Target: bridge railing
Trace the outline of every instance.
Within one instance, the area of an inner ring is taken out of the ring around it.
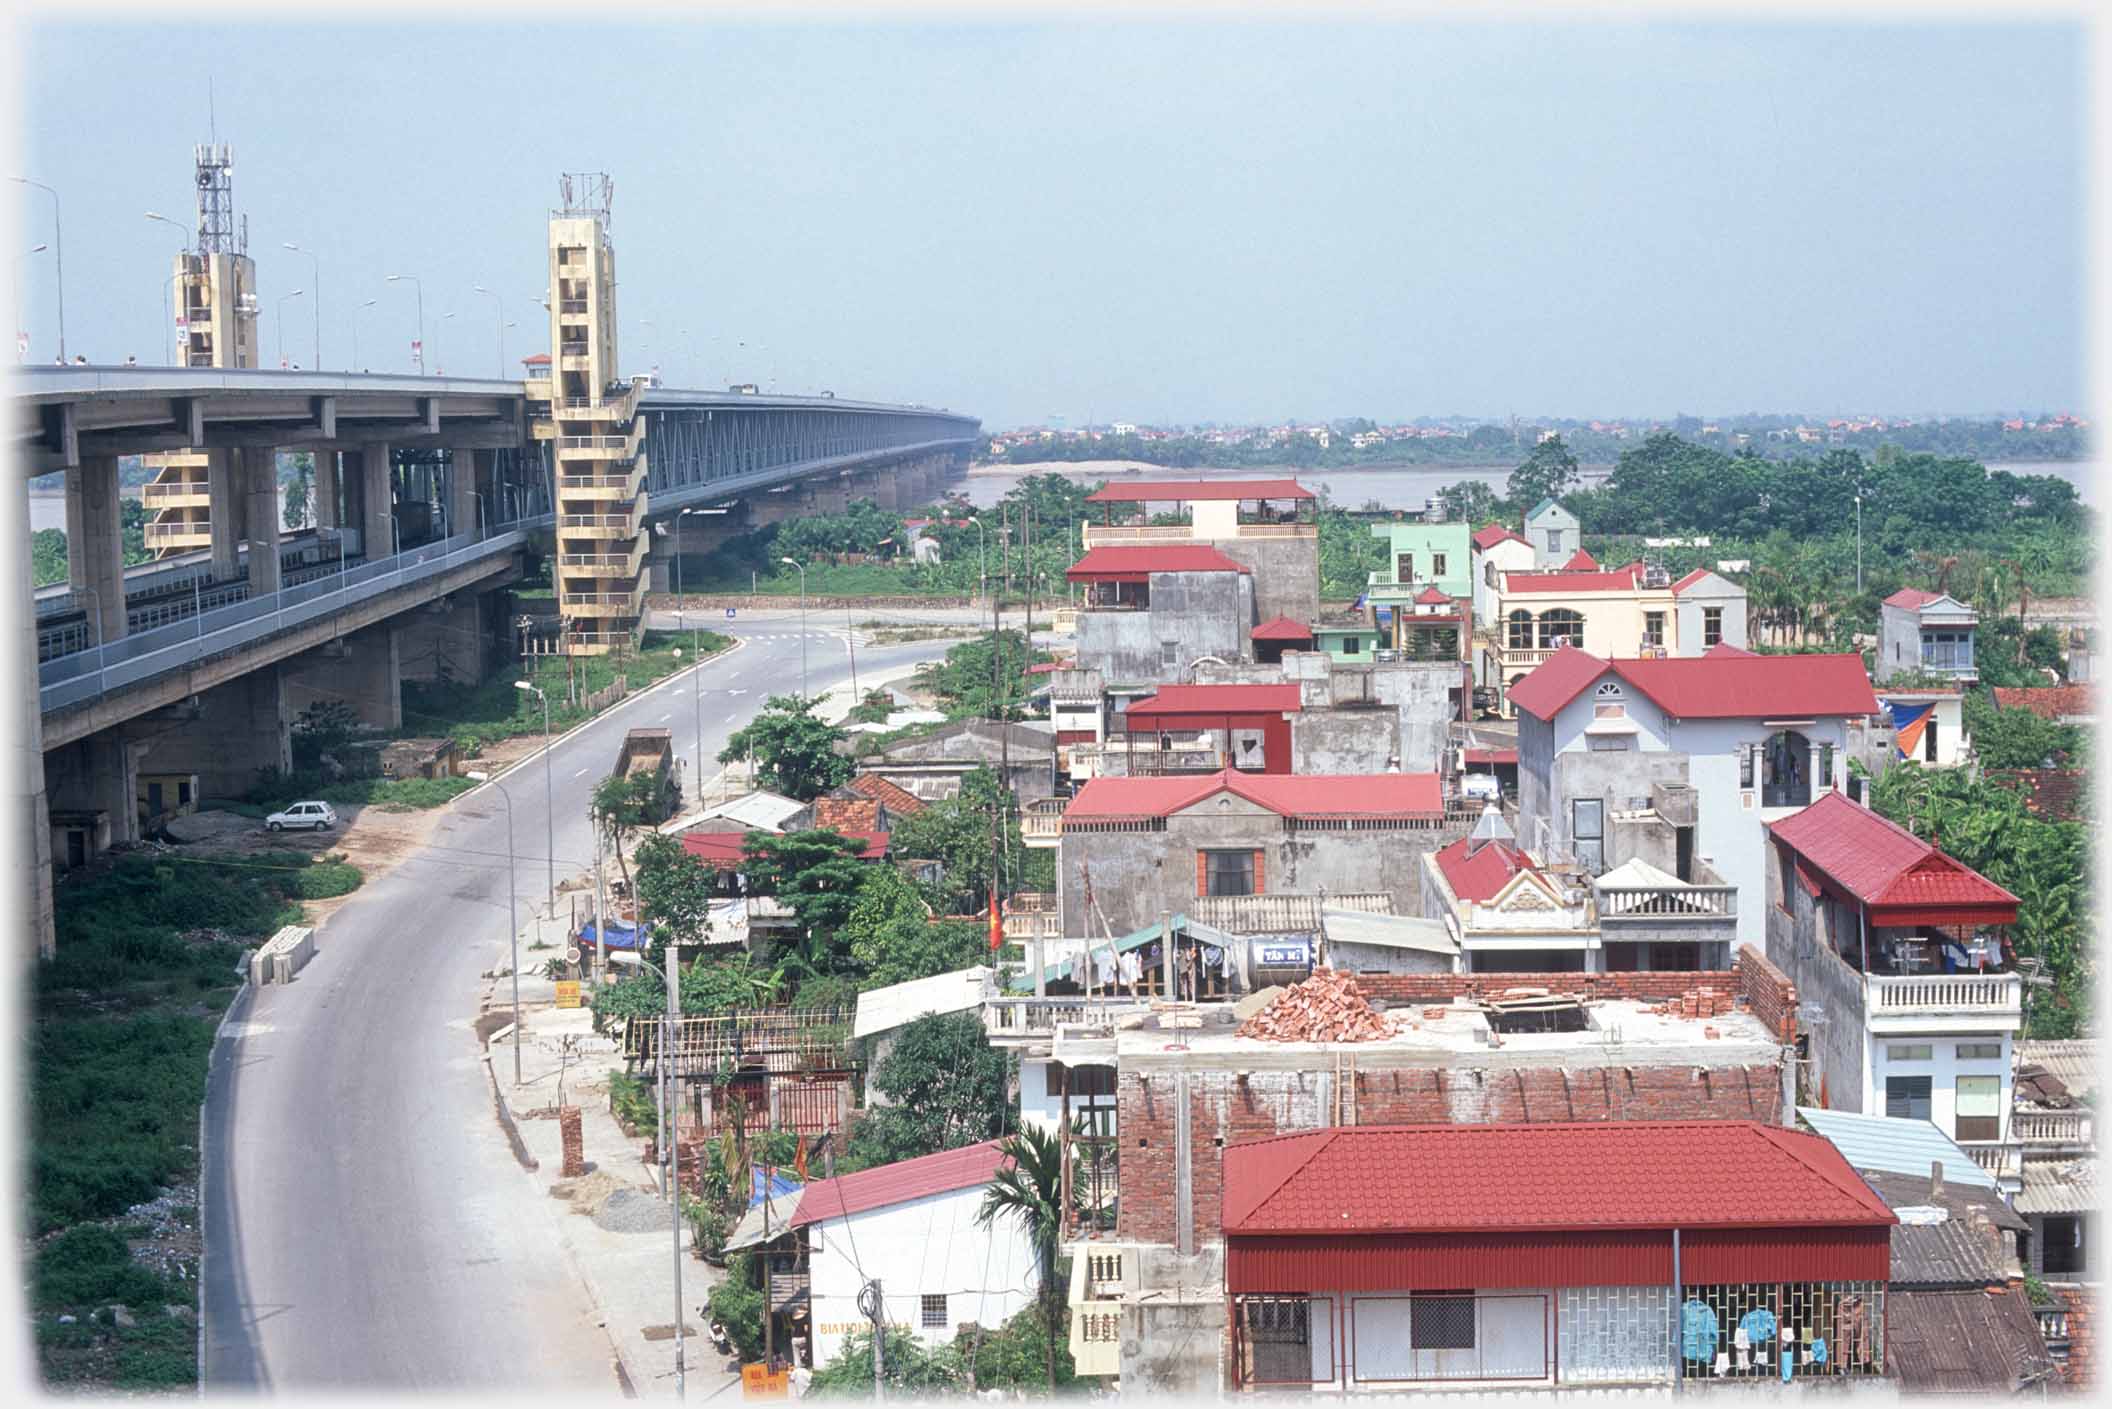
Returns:
[[[291,628],[392,590],[445,572],[461,564],[514,550],[525,538],[519,529],[482,537],[469,533],[437,542],[205,612],[175,624],[131,635],[39,665],[40,708],[48,713],[242,646],[263,634]]]

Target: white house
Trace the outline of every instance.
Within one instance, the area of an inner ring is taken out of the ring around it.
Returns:
[[[858,1307],[858,1294],[869,1280],[880,1280],[889,1325],[934,1346],[951,1341],[964,1323],[995,1327],[1031,1304],[1038,1272],[1027,1233],[1015,1220],[1002,1219],[986,1229],[975,1218],[992,1176],[1010,1160],[993,1140],[808,1184],[790,1226],[801,1247],[807,1272],[813,1365],[818,1368],[837,1356],[850,1336],[870,1330]]]
[[[1882,601],[1876,676],[1880,682],[1890,681],[1895,675],[1920,673],[1971,684],[1978,680],[1974,654],[1977,615],[1971,606],[1945,594],[1904,587]]]
[[[1545,861],[1572,858],[1594,878],[1635,857],[1690,884],[1704,866],[1736,890],[1737,942],[1757,946],[1765,941],[1767,855],[1765,826],[1846,785],[1849,724],[1877,713],[1878,705],[1858,654],[1765,656],[1725,651],[1692,658],[1604,659],[1567,646],[1511,688],[1509,699],[1519,718],[1519,839]]]
[[[1561,568],[1581,546],[1580,523],[1573,514],[1551,497],[1543,500],[1528,513],[1525,520],[1526,535],[1534,554],[1532,568],[1548,572]]]
[[[1534,549],[1520,533],[1492,521],[1472,536],[1470,558],[1473,586],[1473,621],[1477,623],[1497,622],[1497,599],[1503,573],[1530,571],[1534,564]]]

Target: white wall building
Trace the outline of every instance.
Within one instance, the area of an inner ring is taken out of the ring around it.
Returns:
[[[1008,1159],[994,1140],[810,1184],[803,1193],[791,1229],[804,1241],[815,1368],[832,1361],[850,1336],[870,1330],[857,1305],[860,1289],[875,1277],[881,1281],[887,1320],[893,1328],[933,1346],[950,1342],[964,1323],[995,1327],[1032,1303],[1038,1273],[1026,1231],[1014,1220],[1004,1219],[985,1229],[975,1219],[987,1185]]]

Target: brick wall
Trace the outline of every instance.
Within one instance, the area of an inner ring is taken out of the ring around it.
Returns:
[[[1740,946],[1734,963],[1738,981],[1734,991],[1745,996],[1751,1014],[1766,1025],[1784,1045],[1794,1045],[1797,1035],[1796,1012],[1798,997],[1796,988],[1786,974],[1769,960],[1761,949],[1753,946]]]
[[[1780,1067],[1767,1062],[1698,1069],[1691,1064],[1624,1068],[1500,1067],[1486,1070],[1416,1067],[1357,1071],[1353,1118],[1357,1124],[1542,1122],[1607,1120],[1746,1119],[1779,1124],[1782,1112]],[[1332,1063],[1323,1056],[1311,1070],[1255,1072],[1243,1080],[1229,1070],[1188,1072],[1194,1232],[1197,1246],[1221,1238],[1222,1150],[1228,1143],[1333,1125]],[[1175,1130],[1178,1109],[1177,1074],[1124,1070],[1119,1078],[1120,1190],[1119,1237],[1171,1244],[1175,1239]],[[1617,976],[1688,980],[1708,975]],[[1516,975],[1503,975],[1504,987],[1528,981]],[[1419,976],[1386,976],[1388,984]],[[1476,976],[1430,976],[1455,980]]]
[[[2093,1356],[2094,1347],[2093,1298],[2088,1287],[2059,1287],[2054,1291],[2068,1307],[2068,1326],[2070,1346],[2067,1362],[2063,1370],[2063,1378],[2074,1389],[2095,1383]]]
[[[1494,973],[1462,974],[1445,973],[1361,974],[1353,977],[1367,999],[1381,999],[1394,1003],[1443,1003],[1459,996],[1498,995],[1512,987],[1542,987],[1554,992],[1580,994],[1588,998],[1622,998],[1653,1002],[1679,997],[1691,990],[1708,987],[1737,992],[1737,975],[1732,971],[1718,971]]]

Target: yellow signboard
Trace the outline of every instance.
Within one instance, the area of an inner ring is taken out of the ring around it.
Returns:
[[[765,1363],[749,1363],[742,1366],[743,1398],[748,1399],[781,1399],[789,1397],[790,1370],[771,1371]]]
[[[563,1009],[575,1009],[581,1007],[581,983],[577,980],[561,980],[556,982],[556,1007]]]

